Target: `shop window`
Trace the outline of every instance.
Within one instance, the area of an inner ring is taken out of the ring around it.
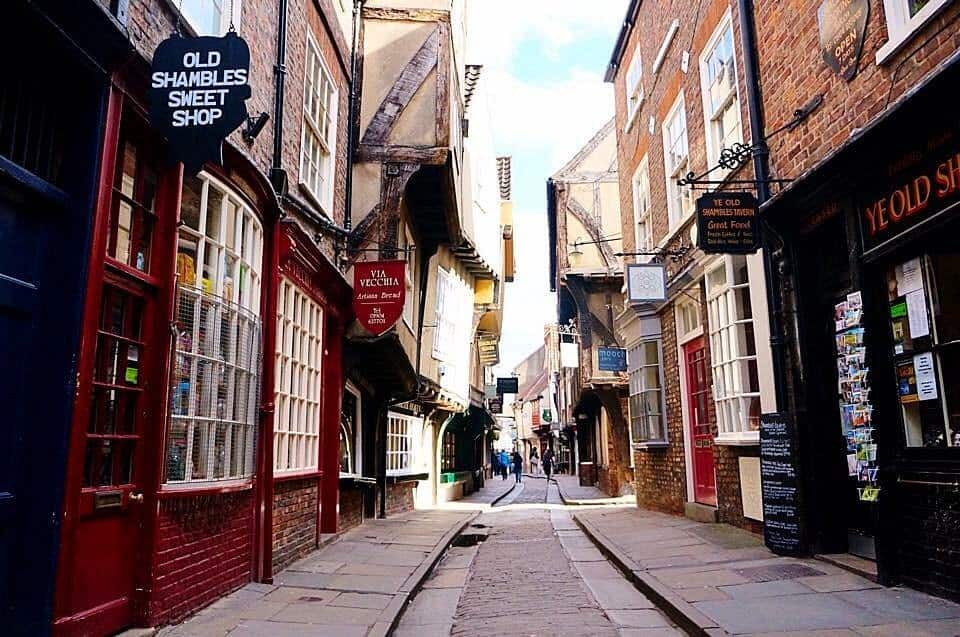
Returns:
[[[642,84],[642,60],[639,45],[638,43],[627,71],[626,80],[626,88],[628,119],[626,128],[629,130],[639,111],[644,97],[644,92]]]
[[[712,166],[717,163],[723,150],[743,141],[737,81],[734,42],[731,18],[728,13],[708,43],[700,59],[702,90],[704,109],[708,164]]]
[[[225,34],[229,30],[231,23],[238,26],[240,19],[241,0],[181,0],[179,5],[182,16],[197,35],[218,36]]]
[[[300,167],[300,182],[327,214],[332,216],[333,188],[336,135],[337,92],[314,38],[308,35],[307,44]]]
[[[362,470],[360,455],[361,436],[360,432],[361,426],[361,416],[360,407],[361,401],[359,392],[348,383],[344,387],[341,412],[340,441],[340,475],[360,475]]]
[[[724,258],[718,266],[707,272],[706,279],[708,310],[708,324],[714,396],[719,434],[717,442],[752,441],[758,440],[761,411],[756,347],[746,258],[742,256]]]
[[[632,441],[636,443],[665,443],[667,439],[666,425],[663,404],[663,385],[661,363],[661,340],[644,341],[628,350],[629,398],[629,409]]]
[[[894,345],[894,358],[906,445],[910,447],[960,447],[960,321],[960,253],[940,253],[909,260],[889,269],[887,276],[890,320]]]
[[[888,41],[878,50],[876,58],[878,64],[883,63],[903,47],[921,29],[952,2],[952,0],[883,0],[884,12],[886,19],[888,35]]]
[[[388,412],[387,447],[387,472],[393,475],[410,472],[414,465],[414,455],[415,443],[418,438],[417,434],[422,426],[422,419],[394,412]]]
[[[252,476],[261,360],[260,279],[264,231],[251,208],[230,189],[205,174],[184,179],[177,257],[176,330],[176,353],[172,377],[170,429],[167,436],[166,483],[175,484],[246,478]]]
[[[319,432],[321,413],[324,313],[320,306],[288,279],[283,278],[280,283],[277,323],[276,384],[274,431],[274,468],[276,474],[308,472],[319,468]]]
[[[129,128],[125,128],[119,150],[112,192],[112,206],[106,246],[108,257],[114,261],[142,272],[150,272],[150,247],[155,218],[154,210],[158,179],[146,146],[140,143]]]
[[[663,126],[664,156],[668,205],[669,225],[671,230],[679,226],[684,219],[694,211],[694,203],[690,186],[680,186],[678,182],[690,172],[687,126],[684,99],[682,93],[669,112]]]
[[[442,451],[442,466],[441,470],[444,472],[451,472],[455,470],[456,460],[456,437],[454,432],[450,431],[445,431],[443,436]]]
[[[647,156],[644,156],[637,168],[632,181],[632,188],[635,222],[636,220],[635,232],[636,252],[652,252],[652,240],[651,236],[652,228],[649,175]],[[637,255],[635,260],[639,263],[650,261],[651,255]]]

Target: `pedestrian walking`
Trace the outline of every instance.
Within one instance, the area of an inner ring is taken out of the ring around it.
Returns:
[[[499,456],[499,461],[500,463],[502,480],[506,480],[507,478],[510,465],[510,458],[505,450],[501,450]]]
[[[539,475],[539,465],[540,461],[538,451],[536,447],[532,447],[530,453],[530,459],[529,457],[531,473],[534,475]]]
[[[499,475],[500,471],[499,453],[494,451],[491,455],[491,470],[492,468],[491,478],[494,476]]]
[[[548,481],[550,480],[554,465],[555,460],[555,456],[552,448],[548,448],[544,453],[542,459],[542,465]]]
[[[513,472],[515,476],[516,483],[521,483],[522,481],[523,458],[519,451],[514,451],[511,460],[512,460]]]

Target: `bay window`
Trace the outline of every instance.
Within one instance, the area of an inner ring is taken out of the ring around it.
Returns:
[[[664,155],[669,224],[671,230],[677,228],[684,219],[694,211],[694,204],[690,186],[680,186],[678,182],[690,172],[687,127],[684,99],[682,93],[669,112],[663,127]]]
[[[716,442],[754,442],[758,440],[761,410],[757,356],[746,256],[726,257],[715,267],[706,272],[706,286],[708,309],[708,324],[714,396],[719,434]]]
[[[628,349],[629,398],[630,432],[633,443],[667,443],[666,423],[663,405],[663,382],[661,364],[662,345],[660,339],[642,342]]]
[[[632,187],[635,222],[635,243],[637,252],[649,252],[653,249],[651,236],[652,228],[649,175],[647,155],[643,157],[632,179]],[[650,260],[650,255],[636,255],[637,262],[646,262]]]
[[[274,432],[274,470],[277,475],[317,471],[319,467],[319,448],[322,395],[322,378],[324,315],[323,309],[286,277],[280,283],[277,316],[276,386]]]
[[[736,71],[735,52],[731,17],[727,14],[705,48],[700,60],[702,90],[705,124],[708,163],[711,167],[717,163],[723,150],[743,141]]]
[[[334,168],[335,159],[337,104],[337,92],[329,72],[312,37],[308,35],[305,68],[305,81],[300,166],[300,183],[328,215],[332,215]]]
[[[184,178],[176,267],[176,348],[171,393],[171,415],[166,444],[166,482],[170,484],[239,479],[253,475],[260,365],[261,318],[260,309],[263,229],[249,205],[234,191],[207,174]]]

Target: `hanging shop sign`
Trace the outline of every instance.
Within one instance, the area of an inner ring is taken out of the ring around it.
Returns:
[[[644,264],[627,264],[627,277],[628,299],[631,304],[662,302],[666,301],[667,296],[666,273],[666,265],[659,263],[648,263]]]
[[[627,367],[626,350],[622,348],[612,347],[599,347],[597,351],[598,353],[598,368],[600,371],[613,372],[627,372]]]
[[[505,394],[519,394],[519,379],[516,377],[497,377],[497,393],[501,396]]]
[[[375,262],[357,262],[354,266],[354,293],[353,308],[358,321],[369,332],[375,336],[381,335],[393,327],[402,315],[405,299],[405,261],[377,261]]]
[[[802,542],[799,506],[799,483],[797,467],[797,443],[795,427],[786,414],[775,413],[761,415],[760,444],[761,476],[763,508],[764,536],[766,546],[775,553],[782,555],[796,555],[801,552]]]
[[[499,341],[498,337],[494,336],[483,335],[478,338],[478,354],[480,363],[485,366],[492,367],[500,363],[499,350]]]
[[[553,419],[552,412],[549,408],[542,409],[542,421],[545,423],[552,423]]]
[[[744,254],[755,253],[760,246],[759,210],[757,200],[751,193],[741,192],[713,192],[702,196],[696,201],[697,221],[697,246],[707,254]]]
[[[870,7],[869,0],[824,0],[818,11],[819,37],[822,55],[829,68],[849,82],[854,78],[858,70],[858,66],[864,43]]]
[[[566,368],[579,368],[579,344],[575,342],[560,342],[559,345],[561,367]]]
[[[245,102],[252,95],[249,83],[250,52],[247,43],[231,30],[224,37],[185,37],[175,35],[161,42],[154,53],[148,95],[152,125],[167,138],[173,160],[184,162],[185,172],[195,174],[206,161],[222,163],[222,141],[248,118]]]
[[[499,397],[488,399],[488,408],[492,414],[502,414],[503,408],[503,399]]]

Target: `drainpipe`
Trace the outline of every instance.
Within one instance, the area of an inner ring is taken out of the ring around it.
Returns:
[[[359,96],[358,75],[360,61],[358,55],[360,21],[365,0],[354,0],[353,9],[351,64],[350,89],[348,111],[348,122],[349,130],[347,150],[347,163],[345,193],[345,207],[343,229],[349,233],[352,229],[353,167],[356,143],[358,143],[359,131],[353,128],[357,112]]]
[[[738,0],[738,5],[744,70],[751,135],[754,148],[753,157],[754,169],[757,182],[757,198],[760,206],[771,198],[769,182],[770,175],[769,152],[765,138],[765,128],[756,41],[753,0]],[[764,260],[765,284],[767,297],[774,386],[776,401],[776,411],[786,410],[788,402],[785,381],[786,366],[785,357],[785,342],[781,319],[783,314],[781,284],[770,229],[766,227],[762,233],[762,244]]]
[[[270,180],[279,197],[286,192],[287,178],[283,170],[282,163],[285,77],[287,72],[285,61],[286,53],[288,0],[279,0],[278,15],[277,54],[274,71],[275,77],[273,146],[272,166],[270,172]]]

